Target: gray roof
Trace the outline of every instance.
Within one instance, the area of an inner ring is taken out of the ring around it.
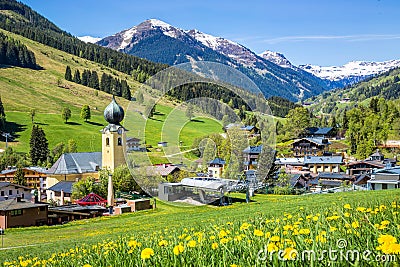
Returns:
[[[263,146],[261,145],[257,146],[250,146],[243,150],[243,153],[258,154],[260,154],[262,150]]]
[[[47,168],[39,167],[25,167],[21,169],[34,171],[45,174],[48,172]],[[6,174],[14,172],[18,169],[16,168],[11,168],[13,169],[9,169],[3,170],[2,169],[1,174]]]
[[[32,190],[32,188],[29,188],[29,187],[16,184],[8,182],[0,182],[0,188],[6,187],[8,186],[12,186],[16,188],[19,188],[28,190]]]
[[[101,152],[84,152],[82,153],[66,153],[61,156],[48,171],[49,174],[79,174],[86,173],[97,172],[100,167],[101,169],[102,163],[102,156]]]
[[[326,179],[343,180],[350,180],[352,177],[346,174],[342,173],[335,173],[325,172],[321,172],[318,174],[318,178],[322,179]]]
[[[400,166],[396,166],[396,167],[381,169],[374,171],[374,173],[381,173],[396,174],[400,174]]]
[[[316,138],[309,137],[305,137],[307,138],[301,138],[294,141],[294,143],[296,143],[302,140],[306,140],[310,142],[314,143],[318,145],[329,145],[331,144],[327,139],[315,137]]]
[[[184,186],[187,186],[201,188],[210,190],[217,191],[224,187],[226,183],[223,183],[221,179],[205,178],[201,177],[197,177],[195,178],[186,178],[182,179],[180,183]]]
[[[60,192],[63,191],[66,193],[72,193],[72,189],[73,185],[75,182],[69,181],[61,181],[51,187],[46,190],[48,190],[56,192]]]
[[[224,160],[220,158],[215,158],[215,159],[207,163],[212,164],[225,165],[225,160]]]
[[[342,156],[306,156],[304,159],[304,164],[323,164],[321,163],[328,164],[340,164],[344,161],[343,160]]]
[[[16,197],[15,199],[12,199],[0,201],[0,210],[11,210],[22,209],[33,208],[43,206],[48,206],[48,204],[44,203],[33,203],[24,199],[21,199],[21,201],[17,201]]]
[[[307,132],[312,135],[325,135],[329,133],[333,128],[331,127],[308,127],[310,128],[306,128]]]

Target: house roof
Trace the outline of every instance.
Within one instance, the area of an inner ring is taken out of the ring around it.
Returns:
[[[304,158],[277,158],[275,162],[275,164],[282,165],[304,165]]]
[[[300,174],[291,174],[290,183],[291,186],[294,187],[297,185],[295,184],[299,184],[304,187],[305,187],[307,183],[306,180],[302,179],[299,179],[303,176]]]
[[[299,142],[305,140],[318,145],[328,145],[332,144],[326,139],[322,138],[315,137],[317,138],[308,137],[303,138],[297,139],[292,143],[294,144]]]
[[[396,167],[381,169],[374,171],[374,173],[383,173],[392,174],[396,174],[400,175],[400,166],[396,166]]]
[[[323,186],[341,186],[342,184],[342,182],[341,181],[327,180],[321,180],[320,182],[318,178],[317,178],[315,179],[314,179],[310,181],[309,182],[310,185],[319,185],[319,184]]]
[[[39,207],[44,206],[48,206],[48,204],[44,203],[33,203],[24,199],[22,199],[19,201],[15,198],[13,199],[12,199],[0,201],[0,210],[7,211],[9,210],[24,209]]]
[[[379,150],[378,148],[376,151],[376,152],[369,156],[372,157],[384,157],[384,156]]]
[[[166,176],[170,174],[176,170],[180,170],[180,168],[178,166],[174,165],[158,165],[153,167],[156,172],[157,173],[162,176]]]
[[[182,179],[180,183],[184,186],[188,186],[193,187],[202,188],[215,191],[218,191],[225,186],[225,182],[224,184],[221,180],[210,178],[205,178],[197,177],[195,178],[186,178]]]
[[[19,188],[28,190],[32,190],[32,188],[25,186],[20,185],[8,182],[0,182],[0,189],[4,187],[11,186],[16,187],[14,188]]]
[[[46,190],[57,192],[65,191],[63,192],[72,194],[72,190],[73,184],[76,182],[69,181],[61,181],[51,187]]]
[[[81,153],[66,153],[61,155],[60,157],[48,171],[49,174],[79,174],[86,173],[97,172],[100,167],[101,169],[102,163],[102,156],[101,152],[85,152]]]
[[[107,200],[104,199],[98,195],[94,193],[91,193],[81,199],[76,201],[77,204],[82,205],[101,205],[107,203]]]
[[[352,177],[346,174],[342,173],[335,173],[325,172],[321,172],[318,174],[318,178],[323,179],[341,180],[350,180]]]
[[[226,162],[224,162],[226,161],[220,158],[215,158],[215,159],[207,163],[212,164],[225,165]]]
[[[363,175],[359,175],[354,183],[355,184],[357,185],[358,184],[364,181],[366,181],[370,179],[370,176],[366,174],[361,174]]]
[[[307,130],[308,134],[313,135],[325,135],[329,133],[333,128],[331,127],[308,127],[307,129],[306,127],[306,132]]]
[[[137,142],[141,141],[141,139],[134,137],[129,137],[129,139],[128,137],[126,141],[129,142]]]
[[[304,164],[323,164],[321,163],[328,164],[340,164],[344,161],[343,160],[342,156],[306,156],[304,159]]]
[[[250,146],[243,150],[243,153],[254,154],[260,154],[262,150],[263,146],[261,145],[257,146]]]
[[[371,165],[373,167],[380,168],[384,168],[385,166],[386,165],[381,163],[381,162],[373,160],[364,160],[360,161],[355,161],[347,164],[347,166],[353,166],[359,164],[364,164]]]

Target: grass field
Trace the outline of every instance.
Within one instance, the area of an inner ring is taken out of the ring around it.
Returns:
[[[306,249],[320,252],[325,249],[370,250],[373,255],[400,253],[396,242],[390,236],[399,237],[400,229],[398,216],[400,209],[400,190],[386,190],[384,191],[352,192],[322,195],[296,196],[256,195],[250,204],[243,202],[244,196],[240,194],[233,195],[236,200],[233,205],[222,207],[209,206],[193,207],[174,206],[157,201],[157,209],[112,217],[107,217],[78,221],[58,226],[17,229],[7,229],[4,239],[5,250],[0,250],[0,260],[15,266],[34,266],[35,262],[43,263],[47,266],[83,266],[87,264],[94,266],[259,266],[284,264],[288,266],[326,266],[330,263],[334,266],[349,266],[350,262],[356,266],[382,266],[382,262],[366,261],[362,259],[357,263],[351,260],[331,261],[327,256],[319,261],[303,262],[298,259],[291,261],[284,261],[271,251],[281,249],[283,258],[295,249],[299,252]],[[265,249],[272,259],[260,257],[259,251]]]

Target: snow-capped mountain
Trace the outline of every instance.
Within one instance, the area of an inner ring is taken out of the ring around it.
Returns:
[[[84,42],[89,43],[93,43],[93,44],[101,40],[103,38],[99,38],[90,36],[81,36],[83,37],[79,37],[77,38]]]
[[[288,67],[291,62],[287,61],[287,66],[282,67],[271,61],[256,54],[249,49],[237,43],[221,37],[217,37],[195,30],[184,30],[173,26],[157,19],[151,19],[143,22],[136,26],[100,40],[97,44],[154,61],[171,65],[187,62],[196,61],[210,61],[217,62],[231,66],[241,71],[256,83],[266,96],[277,95],[296,101],[300,98],[315,95],[329,89],[325,82],[321,79],[305,71],[296,67]]]
[[[291,63],[284,55],[280,53],[267,50],[260,54],[259,55],[259,56],[276,64],[282,67],[287,68],[296,68]]]
[[[367,78],[375,75],[380,74],[394,68],[400,67],[400,60],[389,60],[391,61],[377,62],[353,61],[348,63],[342,66],[334,66],[324,67],[312,65],[304,65],[298,66],[308,72],[325,80],[328,80],[344,86],[346,85],[353,84]]]

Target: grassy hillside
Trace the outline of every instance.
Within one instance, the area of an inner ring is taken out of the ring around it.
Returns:
[[[344,89],[337,89],[325,92],[319,96],[313,97],[308,101],[312,103],[311,109],[318,113],[330,114],[334,112],[340,111],[347,107],[353,107],[357,105],[369,103],[370,99],[373,97],[382,97],[388,100],[396,100],[400,98],[400,67],[389,71],[377,76],[358,83]]]
[[[86,264],[94,266],[228,266],[235,264],[242,266],[265,266],[266,262],[257,260],[257,253],[269,243],[276,244],[278,249],[295,248],[300,252],[305,249],[312,249],[319,253],[325,249],[336,249],[338,240],[344,239],[346,243],[344,250],[370,250],[374,256],[382,252],[377,250],[379,237],[385,234],[399,237],[399,231],[397,214],[400,194],[398,190],[354,192],[320,195],[296,196],[256,195],[251,203],[242,202],[246,196],[242,194],[231,195],[237,200],[233,205],[224,207],[205,206],[195,207],[175,206],[157,201],[157,209],[116,216],[77,221],[60,226],[7,229],[4,238],[4,250],[0,250],[0,263],[6,262],[31,260],[30,267],[38,260],[43,260],[52,266],[82,266]],[[325,257],[319,261],[309,262],[287,261],[285,266],[328,266],[330,257]],[[141,253],[145,247],[155,250],[150,259],[142,260]],[[366,261],[362,260],[354,266],[381,266],[382,262]],[[333,262],[335,266],[349,266],[349,262],[344,260]],[[174,255],[173,250],[179,243],[184,250]],[[273,259],[274,267],[282,264],[277,258],[276,252]],[[277,243],[276,238],[283,241]],[[166,241],[160,245],[161,240]]]

